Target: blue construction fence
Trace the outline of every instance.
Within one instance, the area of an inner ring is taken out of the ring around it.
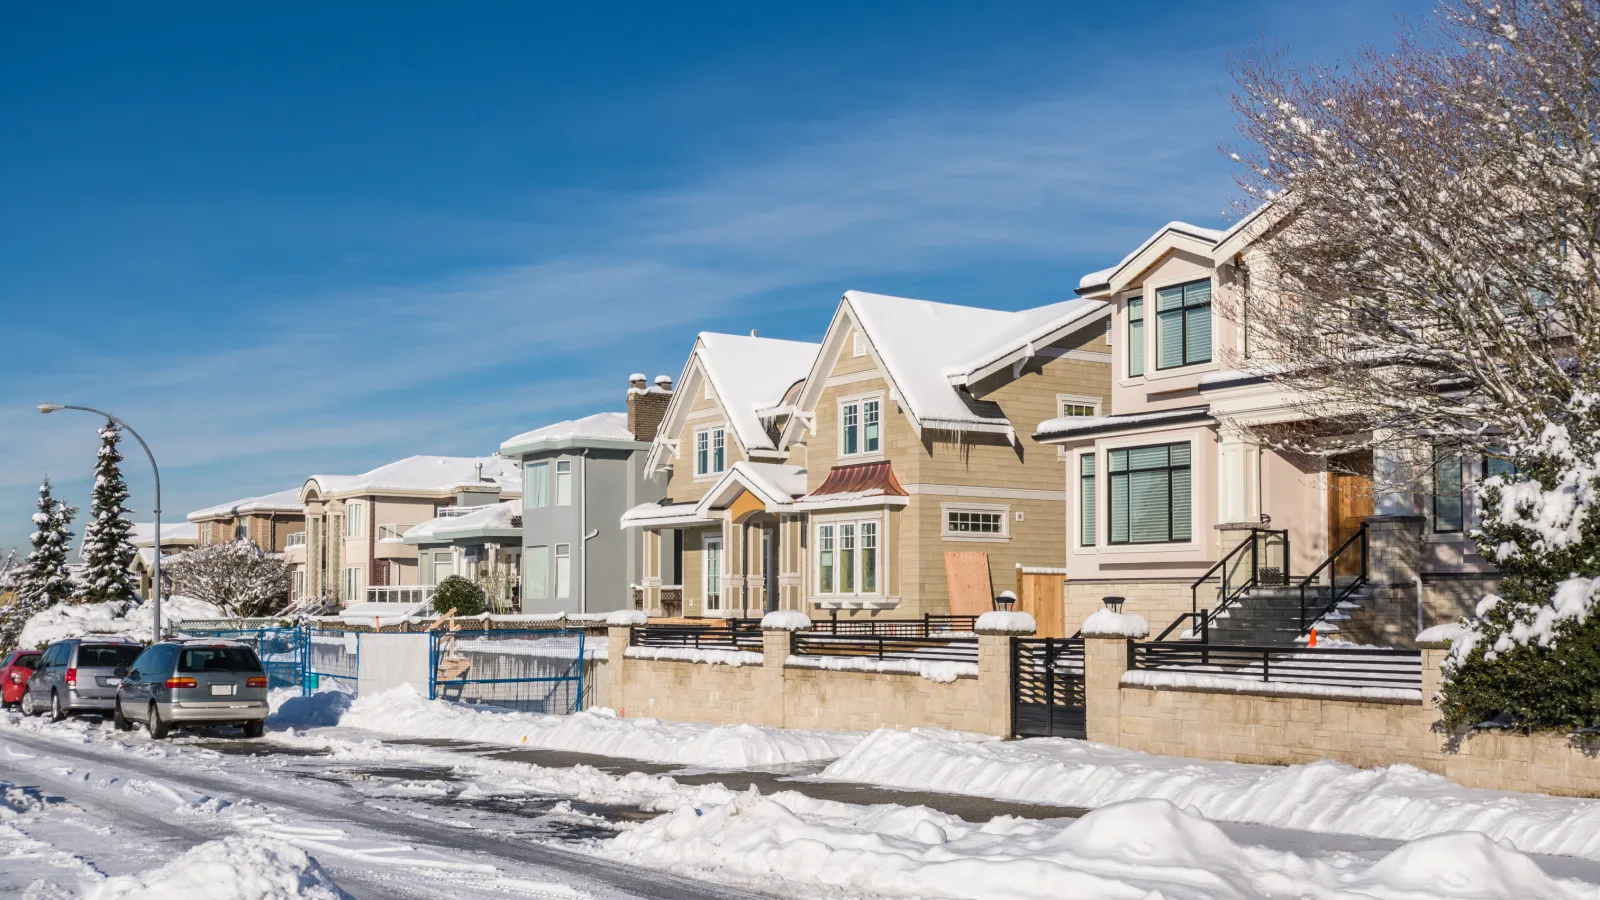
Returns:
[[[532,629],[417,633],[409,636],[426,642],[427,695],[433,699],[545,714],[567,714],[588,707],[593,684],[594,652],[601,641],[588,641],[582,629]],[[272,688],[297,688],[304,694],[333,689],[359,695],[362,678],[361,653],[395,652],[380,650],[371,632],[335,629],[313,625],[235,629],[208,627],[174,629],[179,636],[217,638],[242,642],[257,650]]]

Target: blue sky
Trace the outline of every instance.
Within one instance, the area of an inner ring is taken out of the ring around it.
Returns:
[[[163,463],[166,519],[228,499],[296,486],[314,472],[357,472],[413,453],[488,454],[508,435],[557,419],[620,407],[628,372],[677,375],[696,331],[723,330],[816,340],[846,288],[1014,309],[1067,298],[1081,273],[1108,264],[1170,218],[1220,226],[1235,194],[1230,164],[1217,148],[1232,137],[1225,54],[1268,34],[1301,59],[1333,59],[1364,43],[1388,44],[1401,15],[1426,15],[1426,2],[1276,3],[473,4],[0,5],[0,310],[0,547],[25,544],[36,483],[49,473],[69,500],[86,508],[96,422],[81,413],[40,417],[32,407],[43,400],[112,408],[141,430]],[[130,447],[129,472],[140,519],[150,511],[149,477]]]

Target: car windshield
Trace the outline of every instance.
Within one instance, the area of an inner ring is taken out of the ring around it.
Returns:
[[[21,668],[33,669],[37,669],[40,654],[35,653],[33,654],[20,654],[13,659],[11,665]]]
[[[261,672],[261,666],[255,653],[247,647],[198,647],[186,648],[181,652],[178,670],[182,672]]]
[[[83,645],[79,646],[77,668],[115,668],[129,666],[141,653],[143,648],[136,645]]]

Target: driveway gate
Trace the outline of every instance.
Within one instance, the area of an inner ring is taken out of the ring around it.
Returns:
[[[1021,736],[1051,736],[1077,738],[1085,738],[1084,644],[1082,638],[1012,638],[1013,681],[1012,692],[1016,735]]]

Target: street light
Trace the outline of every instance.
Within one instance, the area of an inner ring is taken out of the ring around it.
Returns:
[[[152,610],[153,639],[158,642],[162,637],[160,564],[161,558],[161,498],[159,471],[152,452],[141,436],[127,423],[111,413],[84,406],[43,403],[36,407],[42,415],[65,409],[85,411],[100,415],[122,427],[138,441],[149,459],[154,475],[154,546]]]

